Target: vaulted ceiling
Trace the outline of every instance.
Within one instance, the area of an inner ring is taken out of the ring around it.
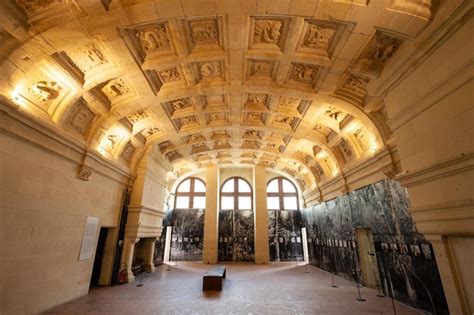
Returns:
[[[258,164],[287,171],[309,188],[314,188],[316,182],[327,180],[358,167],[366,161],[388,154],[391,135],[383,102],[382,77],[386,68],[395,63],[402,63],[401,53],[429,22],[431,5],[429,0],[272,0],[159,0],[4,0],[0,5],[1,74],[0,93],[28,114],[50,124],[109,159],[133,169],[146,152],[153,152],[169,162],[177,171],[215,164]]]

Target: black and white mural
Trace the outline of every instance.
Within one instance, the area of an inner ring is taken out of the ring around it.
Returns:
[[[218,257],[219,261],[254,261],[254,214],[252,210],[219,210],[219,234]]]
[[[301,212],[293,210],[288,211],[282,210],[269,210],[268,213],[269,239],[270,261],[294,261],[296,260],[303,261],[303,252],[301,232]]]
[[[175,209],[169,212],[168,212],[163,222],[163,227],[172,226],[171,244],[170,251],[170,261],[201,261],[203,253],[204,220],[204,209]]]
[[[398,182],[384,180],[355,191],[351,193],[303,210],[302,215],[303,223],[307,228],[310,263],[325,270],[332,271],[344,277],[356,280],[359,268],[355,232],[355,228],[368,228],[372,231],[378,266],[381,290],[388,296],[393,296],[398,300],[430,312],[435,310],[437,314],[449,314],[439,274],[431,245],[417,230],[408,211],[409,203],[407,192]]]

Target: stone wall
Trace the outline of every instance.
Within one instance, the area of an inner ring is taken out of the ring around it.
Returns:
[[[384,293],[410,305],[432,312],[431,298],[438,314],[447,314],[448,310],[434,254],[430,243],[418,232],[408,211],[409,205],[408,196],[405,189],[396,182],[384,180],[345,195],[301,211],[307,229],[310,263],[326,270],[333,271],[337,274],[357,281],[358,272],[363,282],[368,282],[359,271],[361,267],[359,263],[361,258],[358,250],[361,245],[357,241],[355,230],[359,228],[369,229],[373,235],[378,270],[373,271],[376,279],[375,283]]]
[[[86,181],[78,178],[78,170],[84,159],[83,149],[80,145],[71,143],[55,132],[12,113],[6,107],[0,107],[0,264],[2,271],[0,275],[0,314],[25,314],[36,313],[88,293],[94,258],[78,261],[79,254],[87,216],[99,217],[101,227],[116,227],[118,223],[123,193],[128,179],[118,166],[115,169],[96,159],[94,155],[86,155],[85,162],[92,172]],[[112,265],[110,258],[115,248],[114,237],[110,237],[106,244],[104,260],[109,261],[101,268],[109,282]]]

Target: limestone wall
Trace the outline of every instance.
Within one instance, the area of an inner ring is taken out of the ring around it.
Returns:
[[[127,180],[125,174],[120,174],[120,168],[113,170],[90,155],[86,160],[92,171],[88,181],[80,180],[77,175],[79,166],[83,157],[80,145],[73,145],[56,133],[45,128],[40,132],[34,129],[41,127],[34,123],[28,122],[12,113],[6,107],[0,107],[0,269],[0,314],[24,314],[35,313],[88,293],[94,257],[88,260],[78,261],[85,224],[87,216],[99,217],[101,227],[117,227],[123,194]],[[110,278],[111,265],[105,267],[106,278]],[[114,250],[113,244],[106,244],[107,251]]]

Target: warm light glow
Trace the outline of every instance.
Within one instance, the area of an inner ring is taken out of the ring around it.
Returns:
[[[338,173],[338,170],[333,170],[332,173],[333,178],[334,177],[338,175],[339,171]]]
[[[10,96],[12,101],[13,100],[16,103],[21,106],[26,106],[26,104],[20,94],[24,87],[22,82],[21,82],[17,84],[17,85],[13,90]]]
[[[370,142],[370,146],[369,151],[373,153],[375,153],[376,152],[378,148],[378,144],[375,138],[376,137],[371,137],[369,141]]]
[[[353,120],[353,121],[349,123],[343,131],[346,133],[352,133],[357,130],[360,126],[360,125],[357,121]]]
[[[316,155],[317,160],[318,159],[326,159],[324,158],[328,157],[328,153],[326,151],[322,150]]]

